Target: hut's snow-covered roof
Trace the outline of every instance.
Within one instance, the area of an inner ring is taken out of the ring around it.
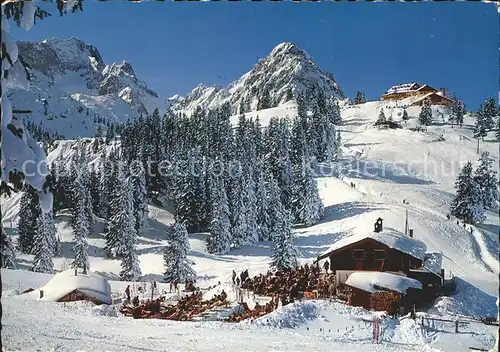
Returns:
[[[392,228],[385,228],[380,232],[372,232],[367,234],[357,235],[353,235],[342,239],[334,243],[324,254],[326,254],[362,240],[366,238],[370,238],[389,247],[412,256],[419,259],[424,260],[427,248],[426,244],[419,240],[410,237]]]
[[[112,302],[110,285],[106,278],[93,272],[89,272],[85,275],[80,272],[75,276],[73,268],[56,274],[44,287],[39,289],[44,292],[41,300],[48,301],[57,301],[75,290],[77,290],[94,298],[106,304],[111,304]]]
[[[425,255],[423,267],[428,270],[434,273],[439,274],[440,274],[442,267],[443,257],[442,253],[438,252],[430,252]]]
[[[347,285],[371,293],[384,292],[379,288],[382,288],[401,293],[406,293],[409,288],[422,289],[422,284],[420,281],[410,278],[386,272],[368,272],[365,271],[361,272],[355,272],[350,275],[345,283]]]
[[[390,94],[406,92],[417,89],[419,87],[417,83],[413,82],[409,82],[411,83],[399,84],[401,85],[396,85],[390,88],[386,93],[386,94]]]

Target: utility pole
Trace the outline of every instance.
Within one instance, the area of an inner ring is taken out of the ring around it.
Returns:
[[[477,154],[479,154],[479,135],[477,138]]]

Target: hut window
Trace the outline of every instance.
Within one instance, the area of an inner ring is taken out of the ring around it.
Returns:
[[[374,249],[373,252],[373,258],[376,260],[382,260],[386,258],[387,257],[387,253],[386,253],[385,249]]]
[[[364,250],[362,249],[354,249],[352,253],[353,258],[356,259],[363,259],[364,254]]]

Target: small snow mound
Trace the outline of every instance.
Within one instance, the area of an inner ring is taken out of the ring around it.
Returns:
[[[269,314],[254,320],[245,320],[240,323],[244,324],[253,324],[259,326],[283,328],[294,328],[306,322],[306,321],[316,319],[318,316],[318,309],[317,304],[311,301],[309,302],[301,302],[293,303],[277,309],[277,310]]]
[[[113,306],[107,305],[99,305],[97,306],[96,306],[91,309],[92,313],[92,315],[98,316],[117,317],[118,315],[116,310]]]
[[[498,311],[495,301],[499,298],[488,294],[464,280],[456,277],[456,285],[457,283],[456,293],[451,296],[447,296],[439,297],[436,301],[433,308],[443,315],[479,317],[497,317]]]
[[[430,342],[431,337],[428,337],[425,331],[416,321],[408,318],[399,320],[397,319],[391,319],[387,318],[382,321],[382,327],[381,331],[382,333],[381,340],[399,344],[414,345],[422,345]]]

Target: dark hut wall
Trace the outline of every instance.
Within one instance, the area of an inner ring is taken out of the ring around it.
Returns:
[[[415,269],[421,267],[422,261],[407,254],[391,248],[384,244],[369,238],[363,240],[342,248],[329,254],[330,266],[331,270],[357,270],[380,271],[401,271],[406,273],[411,269]]]
[[[66,295],[57,301],[60,302],[70,302],[86,300],[84,301],[90,301],[97,305],[103,304],[104,303],[98,300],[94,297],[88,295],[80,291],[76,290],[74,290]]]

